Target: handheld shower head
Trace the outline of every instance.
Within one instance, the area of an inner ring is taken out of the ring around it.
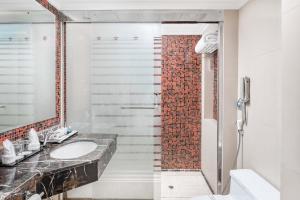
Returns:
[[[239,131],[243,131],[244,121],[242,120],[237,120],[237,130]]]

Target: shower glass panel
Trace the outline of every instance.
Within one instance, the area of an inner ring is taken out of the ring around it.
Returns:
[[[160,24],[108,24],[95,23],[93,24],[67,24],[68,73],[67,82],[68,112],[67,116],[68,124],[81,133],[108,134],[118,134],[118,144],[116,153],[98,182],[93,184],[86,189],[82,188],[69,193],[69,197],[77,197],[105,199],[154,199],[157,194],[155,183],[159,182],[155,174],[160,171],[160,72]],[[78,52],[78,48],[83,50]]]

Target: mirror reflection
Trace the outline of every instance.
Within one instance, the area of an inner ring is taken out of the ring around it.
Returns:
[[[15,5],[11,9],[9,3],[0,3],[0,95],[0,132],[36,122],[52,118],[56,116],[55,107],[55,31],[55,16],[36,2],[34,1],[28,1],[28,10],[22,8],[16,12]]]

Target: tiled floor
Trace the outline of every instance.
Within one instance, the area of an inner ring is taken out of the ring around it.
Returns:
[[[201,172],[161,172],[161,200],[188,200],[192,198],[193,197],[201,195],[208,195],[212,194]]]
[[[153,196],[154,196],[153,200],[190,200],[192,197],[204,195],[210,195],[212,194],[201,172],[195,172],[173,171],[165,171],[154,174],[154,183],[153,181],[154,187]],[[79,199],[73,199],[76,200],[106,200],[99,198],[90,198],[92,199],[84,198]],[[120,187],[120,192],[122,190]],[[108,200],[113,200],[112,198]],[[126,199],[129,200],[131,199]],[[138,199],[133,199],[136,200]]]

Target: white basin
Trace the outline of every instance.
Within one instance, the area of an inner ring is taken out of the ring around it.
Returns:
[[[72,159],[80,157],[86,155],[91,152],[95,150],[97,148],[97,144],[95,142],[91,141],[78,141],[67,144],[66,144],[50,152],[50,157],[57,159]]]

